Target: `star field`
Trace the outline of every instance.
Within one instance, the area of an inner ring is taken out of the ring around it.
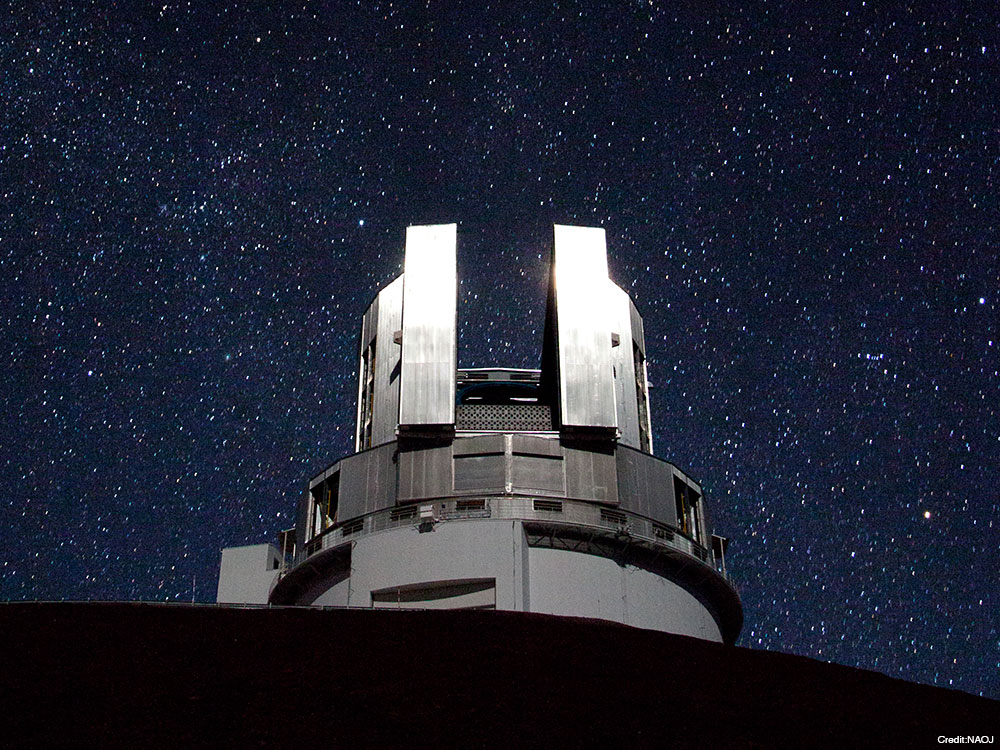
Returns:
[[[770,2],[712,10],[645,1],[625,4],[559,2],[527,10],[428,3],[288,4],[265,11],[221,3],[128,3],[114,11],[86,2],[11,10],[0,34],[0,328],[4,347],[0,599],[213,600],[221,547],[266,541],[293,524],[294,506],[310,474],[352,450],[359,318],[378,289],[399,273],[407,224],[459,223],[459,365],[538,367],[552,222],[605,226],[613,279],[634,297],[645,319],[656,453],[689,471],[705,487],[716,532],[732,538],[728,561],[747,610],[741,645],[799,654],[1000,698],[1000,503],[995,476],[1000,455],[1000,274],[997,191],[1000,15],[992,4],[941,4],[935,12],[854,1],[813,6]]]

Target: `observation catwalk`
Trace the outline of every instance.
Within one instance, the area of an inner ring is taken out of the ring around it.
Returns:
[[[676,465],[653,454],[643,321],[629,295],[609,279],[604,229],[556,225],[540,369],[458,368],[456,350],[457,302],[456,225],[408,227],[403,274],[381,290],[363,316],[360,333],[355,451],[312,477],[298,505],[296,526],[282,533],[278,543],[223,549],[217,599],[222,603],[433,609],[491,609],[589,617],[732,644],[742,628],[742,606],[724,565],[727,539],[711,534],[702,486]]]

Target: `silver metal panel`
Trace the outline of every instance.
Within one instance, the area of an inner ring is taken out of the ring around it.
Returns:
[[[610,429],[617,427],[617,422],[611,354],[611,328],[608,316],[609,287],[604,229],[555,225],[554,268],[558,340],[559,392],[562,425],[566,427],[592,427]]]
[[[639,354],[638,360],[641,371],[636,373],[638,416],[640,427],[640,449],[653,454],[653,441],[649,394],[648,374],[646,362],[643,320],[631,299],[629,301],[633,344]]]
[[[512,452],[516,455],[562,456],[562,449],[559,440],[529,435],[522,435],[514,434],[512,437]]]
[[[366,311],[363,318],[361,343],[362,349],[369,345],[376,333],[375,320],[377,322],[379,306],[379,295],[376,296],[372,303]]]
[[[338,521],[344,521],[362,515],[366,512],[368,504],[366,494],[368,486],[368,479],[367,472],[369,451],[347,458],[340,462],[340,495],[338,513]]]
[[[296,549],[302,550],[305,544],[308,540],[307,536],[311,501],[311,495],[308,489],[300,494],[297,504],[296,513]]]
[[[404,278],[398,277],[381,291],[378,297],[378,314],[376,330],[376,344],[374,410],[371,446],[381,445],[395,440],[398,423],[401,381],[400,374],[401,353],[399,344],[394,342],[394,335],[402,328]]]
[[[673,490],[673,466],[667,462],[637,450],[618,447],[616,451],[616,464],[619,494],[619,507],[670,525],[676,525],[676,517]]]
[[[358,356],[358,392],[356,414],[356,428],[355,451],[362,450],[365,446],[361,445],[365,439],[364,434],[364,420],[368,417],[365,413],[366,408],[367,370],[365,354],[375,334],[374,322],[377,318],[378,302],[378,295],[363,315]]]
[[[567,497],[613,504],[618,504],[618,482],[614,451],[598,451],[591,448],[579,448],[564,446],[564,454]]]
[[[500,453],[461,455],[456,455],[454,459],[454,490],[459,491],[481,491],[504,492],[506,480],[506,459],[502,449]]]
[[[643,321],[633,301],[629,299],[630,311],[630,317],[633,341],[638,347],[640,352],[645,356],[646,351],[644,337],[644,328]]]
[[[398,480],[398,473],[396,457],[397,447],[395,443],[390,443],[370,452],[368,472],[369,482],[368,495],[366,499],[366,511],[370,512],[395,505]],[[340,493],[343,503],[343,492]]]
[[[490,454],[494,453],[501,454],[505,453],[505,440],[503,435],[489,435],[485,436],[465,437],[456,439],[453,443],[453,452],[456,457],[460,456],[480,454]]]
[[[616,412],[619,431],[619,443],[636,448],[640,448],[639,421],[639,414],[634,362],[632,333],[633,329],[631,311],[634,307],[627,293],[609,280],[608,298],[609,302],[608,319],[617,342],[611,349],[615,391]]]
[[[510,484],[513,492],[529,492],[546,495],[565,496],[565,483],[564,462],[561,456],[531,455],[513,454],[511,462]]]
[[[387,444],[347,458],[337,464],[340,471],[340,483],[338,521],[345,521],[364,514],[391,507],[395,504],[396,480],[396,465],[393,459],[396,448],[395,444]]]
[[[452,450],[450,444],[432,447],[424,447],[414,450],[403,450],[398,453],[399,471],[398,498],[401,502],[418,499],[446,497],[453,494],[453,469]]]
[[[456,263],[456,224],[427,226],[412,226],[407,229],[405,259],[404,263],[401,384],[399,408],[399,425],[406,426],[453,425],[455,420],[457,268]]]
[[[403,277],[399,277],[381,290],[363,317],[360,337],[358,394],[355,451],[359,451],[395,440],[398,421],[400,347],[394,343],[394,335],[401,329]]]

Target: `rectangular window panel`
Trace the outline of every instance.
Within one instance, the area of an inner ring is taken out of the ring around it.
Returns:
[[[391,587],[371,592],[372,604],[373,608],[471,609],[496,609],[496,592],[495,579],[467,579],[465,580],[439,581]]]

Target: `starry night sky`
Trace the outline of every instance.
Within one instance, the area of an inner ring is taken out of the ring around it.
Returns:
[[[213,600],[221,547],[269,540],[292,523],[295,503],[311,474],[352,449],[359,317],[377,290],[400,272],[407,224],[459,223],[460,366],[538,367],[548,258],[553,222],[605,226],[613,279],[634,297],[645,319],[657,454],[687,470],[705,486],[716,531],[732,538],[729,560],[747,611],[741,645],[795,653],[1000,698],[1000,503],[996,477],[1000,445],[1000,263],[997,251],[1000,94],[995,4],[938,3],[938,12],[876,9],[873,3],[764,3],[706,11],[701,3],[477,4],[364,2],[294,5],[263,11],[212,3],[27,4],[0,20],[0,327],[3,350],[0,599]]]

